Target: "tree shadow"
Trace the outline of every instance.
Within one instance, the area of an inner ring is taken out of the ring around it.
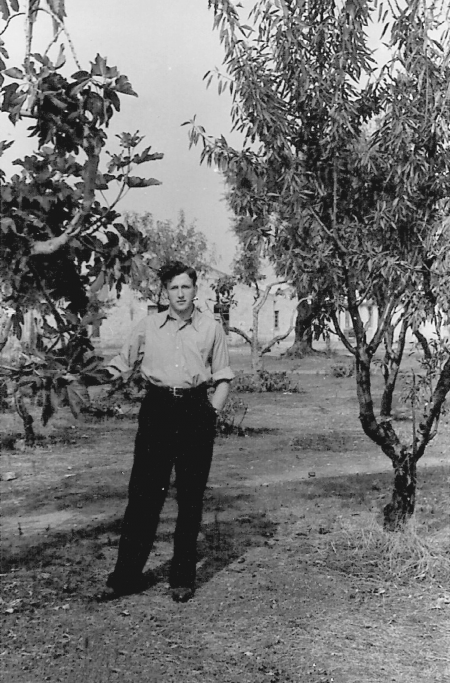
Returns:
[[[290,450],[297,451],[301,454],[306,451],[329,452],[336,452],[338,453],[359,451],[368,444],[373,445],[367,439],[360,429],[334,429],[306,432],[293,436],[290,442]]]
[[[277,525],[261,511],[242,514],[232,517],[227,509],[227,518],[222,518],[220,510],[216,510],[213,514],[211,520],[202,524],[200,540],[197,545],[197,574],[196,585],[199,587],[209,582],[214,575],[233,563],[247,552],[249,548],[264,546],[276,533]],[[152,569],[156,583],[165,583],[169,582],[170,560],[168,560]],[[172,543],[173,531],[157,534],[157,542],[163,542]]]
[[[116,518],[68,530],[49,532],[46,538],[10,552],[5,546],[0,558],[0,572],[4,574],[25,570],[37,575],[37,586],[40,582],[38,572],[43,570],[54,588],[67,582],[66,577],[70,575],[74,588],[72,592],[84,597],[89,591],[89,587],[100,574],[104,579],[113,566],[105,566],[105,553],[110,563],[110,549],[116,551],[119,541],[122,519],[122,515]],[[205,495],[204,518],[197,547],[198,557],[197,587],[205,584],[218,572],[235,561],[250,548],[264,545],[275,533],[277,525],[267,517],[265,511],[252,511],[252,495],[245,493],[228,494],[215,489],[208,489]],[[175,522],[173,510],[170,506],[163,511],[155,543],[166,543],[172,547]],[[168,583],[171,560],[166,560],[146,573],[154,579],[151,583]],[[175,493],[171,488],[169,499],[174,497]]]
[[[277,428],[263,427],[248,427],[246,426],[243,430],[245,436],[272,435],[280,435],[285,432],[281,429]]]

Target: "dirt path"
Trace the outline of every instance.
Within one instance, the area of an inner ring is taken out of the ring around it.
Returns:
[[[7,506],[2,516],[0,527],[3,541],[12,548],[40,543],[48,534],[84,528],[120,517],[124,507],[127,482],[131,465],[130,446],[134,438],[135,422],[130,420],[108,424],[70,424],[73,446],[61,445],[42,449],[11,452],[2,463],[2,474],[13,472],[17,479],[2,482],[2,504]],[[309,406],[306,417],[303,408],[304,398],[293,395],[259,397],[258,410],[249,411],[246,423],[252,437],[218,438],[209,483],[211,489],[234,489],[264,487],[280,483],[358,475],[389,473],[393,470],[389,461],[362,433],[358,425],[353,423],[348,428],[337,427],[336,417],[323,421],[324,407]],[[449,464],[441,436],[439,443],[431,445],[420,465],[421,469]],[[122,500],[113,504],[111,491],[106,498],[102,495],[102,486],[107,487],[111,476],[119,470],[122,481],[121,490],[116,492]],[[21,503],[34,488],[34,510],[25,511]],[[297,430],[300,413],[314,429]],[[97,440],[94,460],[92,450],[84,444],[95,436]],[[89,493],[92,487],[100,490]]]
[[[172,603],[167,587],[176,509],[174,490],[170,489],[148,568],[154,570],[158,582],[145,592],[101,605],[92,600],[115,561],[121,519],[126,502],[135,420],[73,422],[66,416],[47,428],[42,446],[33,451],[17,449],[3,452],[0,462],[1,473],[14,472],[16,478],[2,481],[2,576],[0,669],[7,683],[180,683],[439,683],[449,680],[450,597],[445,562],[450,558],[448,520],[450,474],[447,451],[449,433],[446,424],[420,464],[417,524],[421,537],[413,530],[409,547],[384,551],[388,542],[376,516],[390,496],[392,477],[389,461],[363,435],[356,416],[353,380],[335,380],[317,374],[301,376],[302,393],[249,395],[245,437],[218,438],[207,492],[202,530],[199,540],[198,583],[195,599],[186,605]],[[419,580],[400,573],[409,567],[412,573],[426,572]],[[411,426],[404,418],[398,424],[407,433]]]

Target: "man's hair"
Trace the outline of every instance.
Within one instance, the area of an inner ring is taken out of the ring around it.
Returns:
[[[192,281],[194,285],[196,285],[197,279],[197,273],[195,269],[179,261],[173,261],[165,263],[159,270],[158,275],[164,287],[175,277],[184,273],[188,275]]]

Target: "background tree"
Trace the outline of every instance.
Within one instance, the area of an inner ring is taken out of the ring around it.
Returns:
[[[55,394],[64,392],[73,411],[77,415],[85,396],[75,381],[94,373],[97,363],[89,338],[89,327],[98,319],[98,307],[92,297],[105,282],[118,289],[130,277],[133,255],[127,238],[133,231],[121,223],[114,207],[129,189],[159,184],[158,180],[131,175],[134,166],[163,158],[162,154],[150,152],[150,146],[138,153],[136,149],[143,139],[139,134],[119,134],[119,152],[110,153],[106,168],[101,169],[110,119],[120,108],[120,95],[136,95],[128,79],[98,54],[88,70],[78,70],[68,78],[61,73],[65,64],[64,47],[55,45],[64,29],[64,2],[52,0],[45,5],[37,0],[27,3],[23,13],[15,0],[3,0],[0,4],[6,30],[10,22],[25,14],[26,45],[24,65],[6,67],[7,53],[4,42],[0,46],[2,72],[0,84],[2,111],[15,125],[23,116],[31,119],[30,135],[36,138],[37,152],[12,162],[21,170],[10,178],[1,170],[0,281],[3,303],[9,314],[2,336],[3,347],[10,332],[21,340],[26,311],[35,311],[41,322],[41,345],[21,354],[15,367],[4,367],[3,372],[13,381],[16,406],[24,421],[28,444],[33,441],[32,422],[23,399],[23,389],[27,387],[44,392],[43,422],[50,418],[56,407]],[[53,37],[44,53],[32,52],[34,26],[40,11],[50,13],[54,26]],[[106,202],[105,191],[116,184],[115,198]],[[11,144],[3,142],[0,146],[1,155]],[[57,50],[56,58],[50,59],[51,47]]]
[[[129,284],[142,298],[159,306],[166,306],[166,301],[162,299],[163,293],[157,272],[160,267],[171,260],[179,260],[186,264],[195,268],[199,274],[206,273],[215,262],[214,252],[209,248],[207,239],[203,233],[196,228],[195,220],[188,224],[184,212],[180,211],[176,226],[170,221],[155,221],[150,213],[143,214],[131,213],[126,214],[126,221],[129,231],[125,235],[131,247],[132,253],[131,271]]]
[[[314,3],[257,1],[250,15],[251,26],[242,23],[235,5],[227,0],[210,1],[225,50],[226,77],[219,77],[219,89],[232,89],[234,126],[246,137],[242,150],[231,149],[224,138],[210,138],[194,120],[190,141],[203,144],[201,158],[243,178],[258,179],[236,185],[231,199],[236,215],[247,217],[248,232],[263,238],[276,268],[296,266],[296,278],[307,263],[307,275],[315,280],[324,307],[346,349],[355,357],[357,392],[361,427],[391,460],[395,472],[392,500],[385,508],[386,528],[399,528],[414,511],[417,463],[435,433],[444,399],[450,387],[450,359],[441,362],[431,394],[410,441],[397,433],[390,419],[375,414],[371,383],[371,365],[388,329],[402,322],[416,330],[444,301],[447,274],[439,250],[449,204],[449,51],[443,34],[441,44],[431,37],[436,26],[431,9],[417,0],[402,8],[396,7],[392,18],[379,6],[383,35],[390,35],[391,59],[386,67],[378,72],[366,33],[375,5],[361,0],[348,0],[343,3],[325,0]],[[372,338],[368,339],[359,306],[370,298],[379,305],[378,326]],[[354,343],[346,337],[339,325],[339,312],[348,309],[354,333]]]
[[[234,277],[229,275],[223,275],[211,284],[211,288],[215,294],[215,301],[213,311],[215,316],[222,324],[226,334],[230,333],[230,314],[231,308],[237,305],[237,300],[235,299],[234,292],[236,281]]]
[[[259,315],[274,288],[286,284],[285,280],[274,281],[265,285],[266,276],[263,272],[263,245],[257,235],[248,235],[244,220],[244,228],[238,220],[236,230],[238,236],[245,232],[247,239],[243,240],[232,265],[232,277],[235,282],[241,283],[253,289],[254,293],[254,301],[252,309],[252,326],[250,334],[241,329],[234,326],[229,326],[228,331],[240,335],[250,346],[253,373],[257,374],[262,368],[262,357],[267,353],[278,343],[288,337],[294,327],[292,320],[288,329],[282,333],[273,337],[270,341],[262,345],[259,338]]]

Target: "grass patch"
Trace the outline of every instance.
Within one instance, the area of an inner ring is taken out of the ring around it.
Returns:
[[[386,532],[374,518],[365,521],[360,518],[356,521],[349,519],[340,521],[341,527],[334,535],[329,547],[327,564],[335,568],[341,567],[355,575],[376,577],[381,581],[395,582],[428,581],[448,581],[450,577],[450,526],[438,533],[430,535],[425,524],[420,525],[415,518],[409,521],[403,530],[398,532]]]

